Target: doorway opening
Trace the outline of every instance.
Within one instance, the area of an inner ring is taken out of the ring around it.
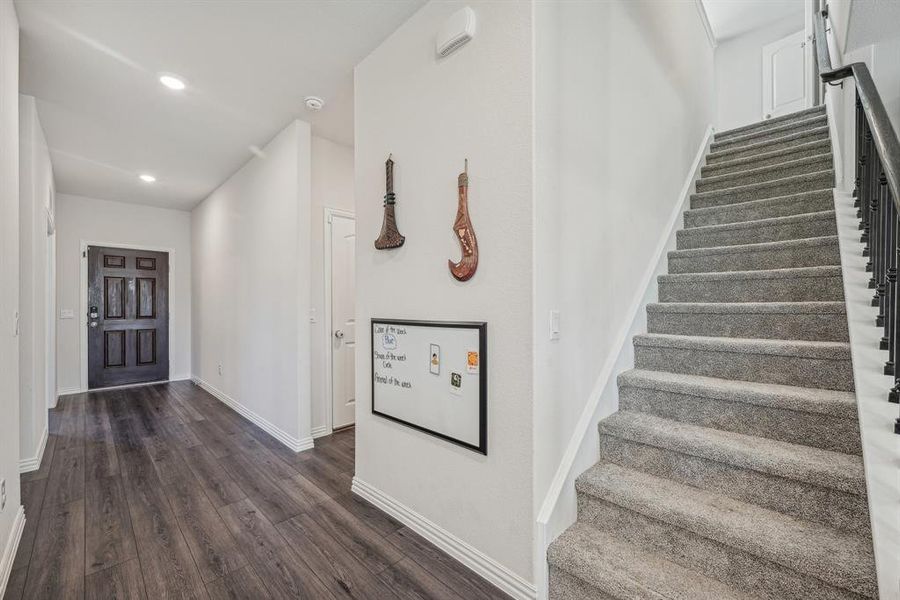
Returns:
[[[326,336],[326,397],[329,403],[330,427],[332,431],[352,426],[355,422],[356,401],[355,394],[355,359],[356,337],[355,302],[355,215],[348,211],[326,208],[325,213],[325,321],[328,332]]]
[[[169,380],[169,251],[117,246],[83,245],[82,299],[85,329],[82,346],[83,354],[83,388],[94,389],[146,383]]]

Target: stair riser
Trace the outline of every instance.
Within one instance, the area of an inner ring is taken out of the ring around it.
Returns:
[[[842,360],[806,357],[719,351],[702,349],[635,345],[635,362],[636,368],[737,380],[843,391],[853,391],[853,375],[849,356]]]
[[[789,279],[753,279],[731,280],[725,283],[716,281],[696,282],[677,282],[663,281],[658,284],[659,301],[664,302],[793,302],[816,301],[840,301],[844,299],[842,279],[838,277],[806,277]]]
[[[600,455],[602,460],[703,489],[719,493],[792,516],[857,533],[867,533],[870,528],[865,497],[732,465],[607,435],[603,431],[601,422]]]
[[[837,234],[836,221],[832,214],[821,218],[797,220],[792,222],[775,224],[767,223],[757,227],[714,230],[685,229],[677,231],[677,249],[688,249],[782,241],[815,237],[833,236]]]
[[[832,210],[835,208],[831,190],[823,193],[805,194],[783,198],[769,199],[750,205],[744,203],[722,206],[711,210],[701,211],[687,211],[684,217],[685,227],[689,228],[742,222]]]
[[[848,590],[836,587],[809,574],[799,572],[758,556],[693,533],[684,529],[579,492],[578,497],[578,519],[605,531],[614,532],[634,545],[661,553],[669,560],[759,597],[774,600],[860,600],[861,596]],[[876,598],[876,590],[860,586],[866,597]]]
[[[764,131],[794,123],[826,115],[825,111],[820,109],[810,111],[806,111],[781,118],[775,118],[734,130],[718,133],[713,137],[716,142],[726,141],[741,136]]]
[[[789,139],[764,144],[762,147],[747,147],[743,149],[738,148],[732,151],[731,150],[719,153],[713,153],[709,154],[706,161],[708,165],[750,157],[755,155],[783,150],[815,141],[828,140],[828,132],[827,127],[819,130],[812,130],[801,135],[793,136]]]
[[[619,387],[619,409],[651,414],[672,420],[710,428],[724,430],[850,454],[861,455],[858,421],[854,419],[842,418],[821,414],[803,412],[663,390],[636,387],[625,385]]]
[[[846,315],[842,313],[721,313],[657,312],[648,312],[648,333],[721,337],[847,342],[848,338]]]
[[[840,265],[840,258],[837,243],[818,245],[807,245],[740,252],[728,252],[690,256],[670,254],[668,262],[669,274],[765,270],[799,267],[807,267]]]
[[[769,167],[762,172],[744,175],[736,174],[726,176],[722,179],[702,179],[697,182],[697,192],[713,191],[765,182],[792,176],[807,174],[832,168],[833,162],[830,155],[805,161],[801,164],[782,167]]]
[[[717,164],[712,164],[701,167],[701,178],[712,177],[733,174],[748,170],[771,166],[779,166],[787,162],[831,153],[830,139],[807,143],[778,153],[766,153],[743,159],[739,162],[731,161],[723,161]]]
[[[833,171],[824,171],[814,176],[810,176],[799,179],[776,180],[757,187],[746,188],[735,188],[706,193],[710,195],[692,195],[690,203],[692,209],[715,207],[784,196],[817,190],[831,189],[833,185]]]
[[[827,120],[823,117],[816,117],[803,122],[780,124],[774,128],[752,132],[746,132],[739,136],[735,136],[726,140],[717,140],[710,145],[710,152],[720,152],[753,144],[775,140],[791,135],[827,126]]]
[[[550,565],[549,576],[549,583],[550,597],[554,600],[586,600],[590,599],[603,600],[631,600],[630,598],[608,595],[596,587],[556,567]],[[651,596],[646,596],[646,600],[651,600]],[[636,598],[633,600],[644,600],[644,598]]]

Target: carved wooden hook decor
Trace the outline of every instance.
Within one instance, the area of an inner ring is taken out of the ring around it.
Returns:
[[[458,208],[453,230],[460,242],[462,253],[461,259],[458,263],[448,260],[449,269],[454,277],[460,281],[467,281],[475,274],[478,264],[478,248],[477,241],[468,210],[467,191],[468,187],[467,164],[466,158],[464,172],[458,176]]]
[[[386,176],[386,192],[384,198],[384,212],[382,229],[379,236],[374,243],[375,248],[380,250],[398,248],[402,246],[405,241],[405,237],[399,233],[396,222],[395,213],[395,195],[393,189],[393,165],[392,154],[390,154],[385,164]]]

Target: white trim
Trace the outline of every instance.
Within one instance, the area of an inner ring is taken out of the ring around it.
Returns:
[[[900,454],[900,436],[893,433],[893,424],[898,415],[897,405],[887,402],[887,392],[893,385],[893,378],[882,374],[887,353],[878,349],[883,330],[875,326],[876,308],[871,306],[872,291],[868,286],[869,274],[865,270],[866,260],[862,255],[863,245],[860,241],[859,221],[850,194],[835,190],[835,206],[852,361],[866,479],[869,510],[880,600],[900,600],[900,573],[897,569],[897,558],[900,554],[900,519],[897,508],[900,503],[900,481],[897,476],[897,458]]]
[[[717,41],[709,20],[707,13],[703,5],[702,0],[695,0],[695,6],[705,30],[710,47],[714,50],[717,46]]]
[[[537,597],[535,587],[523,578],[433,522],[376,488],[354,476],[351,491],[374,505],[408,527],[470,569],[517,600],[532,600]]]
[[[74,387],[72,388],[61,388],[57,389],[57,401],[60,396],[70,395],[75,394],[83,393],[88,391],[84,389],[79,387]],[[55,408],[55,405],[50,408]]]
[[[298,452],[314,448],[313,437],[300,439],[294,437],[243,405],[223,392],[217,389],[199,377],[193,376],[192,381],[206,391],[267,433],[293,451]]]
[[[45,425],[38,448],[34,457],[26,459],[20,459],[18,466],[19,474],[34,471],[39,469],[48,439],[48,425]]]
[[[168,286],[169,298],[167,310],[169,327],[174,313],[171,301],[174,277],[176,250],[172,248],[140,244],[138,245],[113,242],[104,242],[92,241],[81,239],[80,244],[80,312],[78,328],[80,358],[81,391],[88,390],[88,337],[85,333],[87,328],[88,295],[88,267],[86,253],[89,246],[95,246],[116,248],[132,250],[143,250],[157,252],[164,252],[168,254]],[[170,368],[173,343],[170,329],[168,337]]]
[[[311,437],[314,439],[325,436],[329,435],[333,432],[326,426],[320,426],[312,428],[311,433]]]
[[[332,433],[334,428],[333,407],[334,409],[333,388],[332,384],[333,376],[333,361],[331,339],[333,329],[332,316],[332,293],[331,289],[332,271],[332,232],[331,223],[334,216],[356,220],[355,212],[326,206],[323,211],[323,246],[323,256],[324,260],[323,271],[323,287],[325,295],[323,310],[323,323],[326,329],[323,333],[325,366],[324,395],[328,404],[326,408],[326,424],[312,429],[318,431],[324,428],[326,432],[312,437],[318,437]]]
[[[0,598],[4,597],[14,562],[16,554],[22,535],[25,523],[25,515],[24,506],[20,505],[13,523],[13,527],[4,549],[2,557],[0,557]]]
[[[617,333],[612,346],[615,350],[606,360],[597,378],[538,513],[535,532],[535,578],[541,599],[549,596],[546,552],[550,543],[575,521],[575,500],[574,479],[598,460],[596,438],[587,439],[588,431],[595,432],[598,422],[618,409],[618,393],[616,377],[621,372],[634,367],[634,357],[631,342],[633,336],[646,330],[646,305],[657,298],[657,276],[667,273],[667,252],[675,248],[677,231],[681,228],[683,213],[689,205],[690,195],[700,174],[700,168],[714,133],[713,125],[709,125],[684,182],[677,202],[674,206],[654,254],[655,259],[649,264],[631,301],[628,316]]]

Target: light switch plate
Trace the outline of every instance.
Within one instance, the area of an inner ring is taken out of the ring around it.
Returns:
[[[555,340],[559,339],[560,335],[560,310],[550,310],[550,322],[549,326],[550,332],[550,339]]]
[[[74,310],[72,309],[60,309],[59,318],[62,319],[70,319],[74,318]]]

